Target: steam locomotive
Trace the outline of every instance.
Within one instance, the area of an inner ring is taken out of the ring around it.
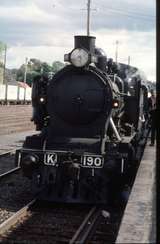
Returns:
[[[55,74],[53,78],[49,80],[45,75],[37,76],[34,81],[32,90],[33,120],[40,133],[27,137],[22,148],[18,150],[16,155],[17,163],[22,169],[24,175],[31,179],[33,191],[38,192],[41,199],[58,202],[87,203],[106,203],[115,196],[119,192],[123,192],[124,188],[128,183],[135,168],[135,159],[139,141],[143,138],[146,119],[147,88],[143,79],[139,73],[137,68],[122,64],[117,64],[107,57],[102,49],[96,48],[95,43],[95,37],[87,36],[75,36],[75,47],[70,53],[64,55],[64,60],[69,63],[61,70]]]

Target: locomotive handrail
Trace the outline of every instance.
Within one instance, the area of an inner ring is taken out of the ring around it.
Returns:
[[[118,141],[121,141],[122,139],[119,134],[114,123],[112,118],[110,118],[110,123],[114,132],[116,136]]]
[[[121,96],[131,97],[131,94],[123,93],[119,92],[117,93]]]

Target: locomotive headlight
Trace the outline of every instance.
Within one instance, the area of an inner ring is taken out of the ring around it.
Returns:
[[[70,55],[70,61],[74,66],[78,67],[82,67],[86,65],[89,61],[89,54],[86,50],[79,48],[77,48],[73,50]]]
[[[33,171],[34,171],[38,168],[39,158],[37,155],[33,154],[29,155],[28,155],[23,158],[20,164],[21,167],[24,175],[25,176],[29,178],[31,178],[33,173]]]
[[[36,155],[28,155],[23,159],[23,163],[22,161],[23,165],[27,166],[32,165],[36,165],[38,162],[38,156]]]

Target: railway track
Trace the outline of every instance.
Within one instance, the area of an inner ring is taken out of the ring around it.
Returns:
[[[16,149],[12,149],[10,150],[6,149],[5,148],[3,152],[0,152],[0,158],[11,155],[12,154],[14,154]]]
[[[5,150],[4,151],[0,153],[0,180],[1,180],[13,174],[19,170],[21,169],[19,167],[15,167],[14,163],[15,151],[17,149],[7,149]]]
[[[84,243],[92,238],[96,231],[98,225],[100,225],[100,221],[104,218],[102,214],[102,209],[95,207],[91,208],[91,207],[84,208],[84,207],[77,209],[73,207],[73,209],[64,206],[60,209],[56,205],[55,209],[51,209],[51,212],[47,210],[47,216],[44,216],[42,208],[41,210],[33,209],[34,202],[36,201],[32,201],[24,207],[20,209],[14,201],[13,205],[19,211],[12,210],[8,215],[8,209],[13,207],[6,207],[7,211],[6,217],[4,217],[4,221],[0,221],[0,242],[5,243],[5,240],[13,243],[22,243],[29,240],[29,243],[32,243],[32,239],[38,239],[40,234],[38,230],[42,230],[42,238],[43,240],[47,239],[46,234],[50,237],[47,242],[52,243]],[[18,167],[1,174],[0,175],[0,179],[1,185],[0,190],[2,190],[4,184],[8,190],[8,186],[11,187],[12,194],[9,198],[15,198],[16,202],[22,197],[17,190],[18,196],[16,201],[14,194],[14,189],[12,192],[12,186],[16,183],[12,183],[12,179],[17,178],[18,179],[20,174],[17,172],[21,169]],[[13,149],[2,154],[1,159],[7,158],[14,153]],[[6,199],[0,206],[2,206],[2,210],[0,209],[0,218],[2,213],[8,200]],[[19,242],[15,236],[21,238]],[[47,222],[46,218],[51,220],[51,222]],[[40,219],[39,223],[36,223],[37,219]],[[46,226],[50,226],[49,229],[46,230]],[[46,233],[44,233],[43,229],[45,229]],[[51,238],[52,242],[48,242]],[[104,232],[100,235],[103,236]],[[57,228],[53,228],[54,225]],[[28,233],[25,236],[24,233]],[[37,243],[35,240],[33,243]],[[70,224],[68,227],[68,222]],[[41,243],[46,243],[45,241]],[[105,231],[107,231],[105,227]],[[111,238],[113,238],[113,234]],[[105,224],[106,227],[106,221]]]
[[[42,207],[37,207],[37,201],[33,200],[28,204],[16,213],[10,218],[0,225],[0,242],[23,243],[28,243],[32,244],[41,243],[67,244],[66,243],[73,244],[96,243],[101,243],[93,240],[93,242],[89,242],[93,237],[96,233],[97,227],[101,225],[101,221],[105,219],[105,235],[107,235],[107,229],[109,229],[108,240],[106,238],[104,243],[113,243],[113,240],[115,240],[115,233],[113,230],[111,238],[110,231],[111,227],[109,221],[109,214],[105,210],[106,215],[104,216],[102,209],[98,207],[80,206],[75,206],[55,205],[51,207],[46,208]],[[101,233],[101,238],[104,233]]]
[[[20,169],[20,167],[16,167],[4,173],[0,174],[0,181],[5,179],[10,176],[11,176],[15,173],[17,173]]]
[[[27,214],[31,206],[33,206],[33,204],[37,201],[34,199],[21,209],[18,211],[8,219],[1,224],[0,225],[0,235],[3,235],[7,230],[8,232],[10,228],[15,224],[22,218],[24,218]]]
[[[30,188],[31,190],[30,182],[22,176],[21,172],[19,167],[14,168],[14,163],[8,162],[8,158],[6,157],[2,157],[3,161],[0,162],[0,213],[0,224],[10,217],[11,216],[29,201],[34,198],[33,197],[33,193],[32,195]],[[5,163],[9,163],[6,166]]]
[[[102,217],[103,217],[102,213],[102,209],[97,207],[93,207],[87,215],[82,223],[70,241],[69,244],[73,244],[78,243],[80,244],[87,243],[91,238],[93,236],[98,224],[99,224]],[[106,212],[106,218],[110,218],[108,217],[110,216],[108,212]]]

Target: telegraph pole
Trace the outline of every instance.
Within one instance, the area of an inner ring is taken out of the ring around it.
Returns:
[[[6,60],[7,50],[7,46],[5,43],[4,50],[4,62],[3,77],[3,84],[5,84],[6,85],[5,90],[5,101],[7,105],[7,100],[8,86],[7,79],[5,79],[6,77]]]
[[[28,58],[26,56],[25,61],[25,65],[24,78],[24,83],[26,83],[27,73],[27,68]]]
[[[86,11],[87,10],[87,36],[90,36],[90,25],[91,21],[90,18],[91,20],[90,14],[91,16],[91,11],[95,11],[98,9],[91,9],[91,0],[87,0],[87,9],[81,9],[81,10],[85,10]]]
[[[130,60],[131,60],[130,56],[128,56],[128,65],[130,65]]]
[[[90,16],[91,4],[91,0],[88,0],[87,5],[87,33],[88,37],[90,34]]]
[[[6,67],[6,60],[7,50],[7,46],[5,43],[4,52],[4,63],[3,76],[3,84],[7,83],[7,79],[6,82],[5,81]]]
[[[118,63],[118,48],[119,42],[120,41],[116,40],[116,45],[115,58],[116,63]]]
[[[28,63],[28,59],[26,56],[25,61],[25,69],[24,76],[24,80],[25,86],[26,84],[27,73]],[[24,88],[24,103],[25,105],[26,97],[26,86]]]

